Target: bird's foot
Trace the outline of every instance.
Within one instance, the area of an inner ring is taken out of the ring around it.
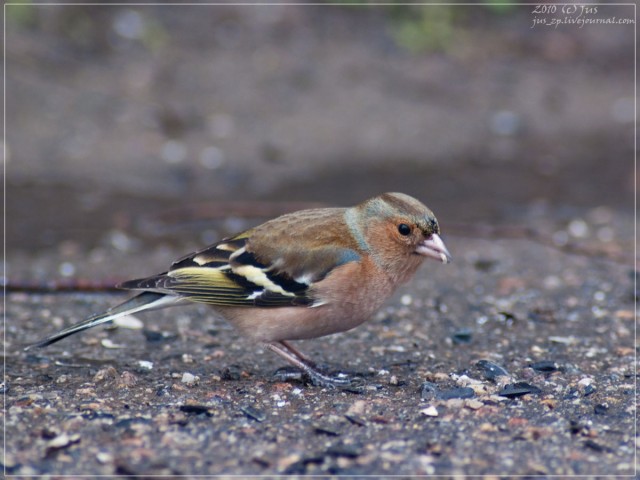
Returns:
[[[326,388],[352,390],[361,388],[364,384],[364,380],[361,376],[347,374],[342,372],[325,373],[315,368],[311,368],[307,366],[307,368],[301,369],[294,367],[283,367],[277,370],[274,374],[274,378],[280,381],[299,381],[311,384],[311,385]]]
[[[312,373],[305,372],[311,383],[315,386],[336,389],[341,389],[351,391],[358,391],[363,387],[365,382],[362,377],[349,375],[345,373],[339,372],[328,375],[316,371]]]
[[[296,367],[295,369],[287,368],[280,369],[274,374],[279,380],[284,381],[295,380],[302,381],[306,380],[313,385],[330,388],[339,388],[351,391],[355,391],[360,388],[363,383],[362,377],[357,376],[353,376],[338,372],[329,374],[323,372],[306,356],[292,346],[287,342],[272,342],[264,345],[270,350],[284,358],[290,363]]]

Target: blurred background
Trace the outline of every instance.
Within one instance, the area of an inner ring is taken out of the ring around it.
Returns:
[[[599,5],[596,13],[536,13],[531,5],[399,6],[337,5],[191,6],[71,6],[22,4],[6,6],[6,191],[8,275],[20,279],[47,279],[52,277],[138,275],[166,268],[169,248],[196,249],[272,215],[311,204],[349,205],[384,191],[401,191],[418,197],[436,212],[444,232],[463,232],[465,225],[519,225],[539,230],[559,245],[575,240],[631,251],[634,207],[634,24],[545,25],[556,18],[634,19],[632,6]],[[113,254],[143,255],[152,264],[146,272]]]

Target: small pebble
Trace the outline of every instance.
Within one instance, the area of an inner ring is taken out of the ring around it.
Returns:
[[[589,226],[584,220],[580,219],[575,219],[570,222],[567,229],[570,235],[576,238],[585,238],[589,233]]]
[[[315,425],[314,428],[315,433],[319,434],[323,434],[331,436],[340,436],[341,434],[339,431],[334,428],[330,426],[324,425]]]
[[[154,365],[153,362],[144,360],[139,360],[138,363],[141,369],[142,368],[146,370],[152,370]]]
[[[477,410],[484,406],[484,403],[478,400],[474,399],[469,399],[465,401],[465,407],[469,408],[473,410]]]
[[[98,452],[96,455],[96,459],[99,463],[103,464],[107,464],[112,462],[114,458],[113,455],[107,452]]]
[[[72,263],[68,262],[63,262],[59,267],[59,274],[64,277],[72,277],[75,273],[76,270],[74,265]]]
[[[437,417],[439,414],[436,408],[436,407],[431,405],[424,409],[420,410],[420,413],[426,416],[431,417]]]
[[[355,447],[350,445],[339,444],[331,446],[326,450],[326,454],[331,456],[340,457],[355,458],[360,457],[361,453],[359,449]]]
[[[510,376],[510,374],[501,366],[491,361],[482,359],[477,362],[475,365],[481,369],[485,379],[490,380],[494,380],[498,377],[503,376]]]
[[[604,404],[598,404],[594,406],[594,413],[599,415],[603,415],[607,414],[609,409],[608,405]]]
[[[250,418],[259,422],[263,422],[266,418],[266,414],[260,410],[250,405],[243,405],[245,406],[240,406],[240,410],[246,415]]]
[[[121,345],[115,344],[112,340],[108,339],[103,339],[102,341],[101,339],[101,344],[104,348],[111,349],[116,349],[123,348],[123,346]]]
[[[209,411],[209,407],[202,405],[181,405],[179,408],[180,411],[185,413],[198,415],[201,414],[205,414],[208,416],[213,416]]]
[[[597,452],[601,452],[607,451],[611,450],[607,447],[598,443],[591,439],[587,439],[584,443],[585,447],[589,448]]]
[[[198,383],[200,379],[199,377],[192,374],[188,372],[186,372],[182,374],[181,382],[187,385],[192,386]]]
[[[542,392],[540,388],[537,387],[524,382],[517,382],[512,384],[506,385],[497,395],[506,397],[510,398],[514,398],[522,396],[528,394],[538,394]]]
[[[182,356],[182,361],[183,363],[187,363],[189,364],[194,363],[193,357],[191,354],[185,353]]]
[[[71,445],[80,441],[80,435],[77,434],[71,435],[64,433],[55,437],[47,443],[47,450],[57,450],[65,448]]]
[[[431,382],[425,381],[421,386],[421,398],[424,400],[430,400],[434,399],[438,390],[438,386]]]
[[[120,376],[118,384],[120,385],[118,386],[125,387],[132,386],[136,385],[138,380],[136,376],[132,373],[127,371],[124,371]]]
[[[109,233],[109,241],[112,247],[116,250],[120,251],[125,252],[129,251],[132,247],[134,242],[127,234],[118,230],[114,230]]]
[[[593,383],[593,379],[589,377],[585,377],[578,381],[578,385],[585,386],[585,387],[592,384]]]
[[[498,261],[489,259],[479,259],[474,263],[474,267],[478,270],[482,272],[487,272],[491,270],[497,265],[498,265]]]
[[[132,315],[126,315],[118,318],[113,321],[113,325],[119,327],[138,330],[143,328],[143,322],[136,317]]]
[[[346,419],[350,421],[352,423],[359,426],[365,426],[367,422],[358,415],[348,413],[344,415]]]
[[[473,335],[473,331],[469,328],[461,328],[452,334],[452,340],[454,344],[458,345],[471,343]]]
[[[143,335],[144,335],[147,342],[153,343],[162,341],[166,339],[168,337],[162,332],[161,332],[150,330],[143,330]]]
[[[475,396],[475,392],[472,388],[468,387],[463,387],[459,388],[454,388],[445,390],[441,390],[436,394],[436,398],[441,400],[460,399],[466,399],[471,398]]]
[[[367,402],[363,400],[355,400],[349,407],[346,413],[350,415],[361,415],[365,413],[367,406]]]
[[[535,362],[529,365],[533,369],[539,372],[548,373],[560,370],[560,368],[556,362],[548,360],[542,360],[544,361]]]

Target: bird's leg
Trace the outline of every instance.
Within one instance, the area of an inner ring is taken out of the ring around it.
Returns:
[[[306,358],[298,353],[296,349],[292,349],[287,343],[281,342],[271,342],[265,344],[266,348],[279,355],[293,365],[300,369],[309,376],[313,384],[317,386],[329,387],[333,388],[338,387],[352,386],[352,382],[349,378],[331,377],[320,372],[304,359]]]
[[[316,363],[308,356],[295,347],[288,341],[283,340],[276,343],[279,343],[305,363],[312,367],[317,367]]]

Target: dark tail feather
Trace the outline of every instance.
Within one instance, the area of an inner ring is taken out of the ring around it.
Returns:
[[[24,349],[41,348],[47,346],[76,333],[83,331],[101,324],[108,323],[119,317],[142,311],[161,308],[174,304],[179,301],[179,297],[172,296],[153,292],[144,292],[112,308],[103,313],[89,317],[83,321],[71,326],[36,343],[28,346]]]

